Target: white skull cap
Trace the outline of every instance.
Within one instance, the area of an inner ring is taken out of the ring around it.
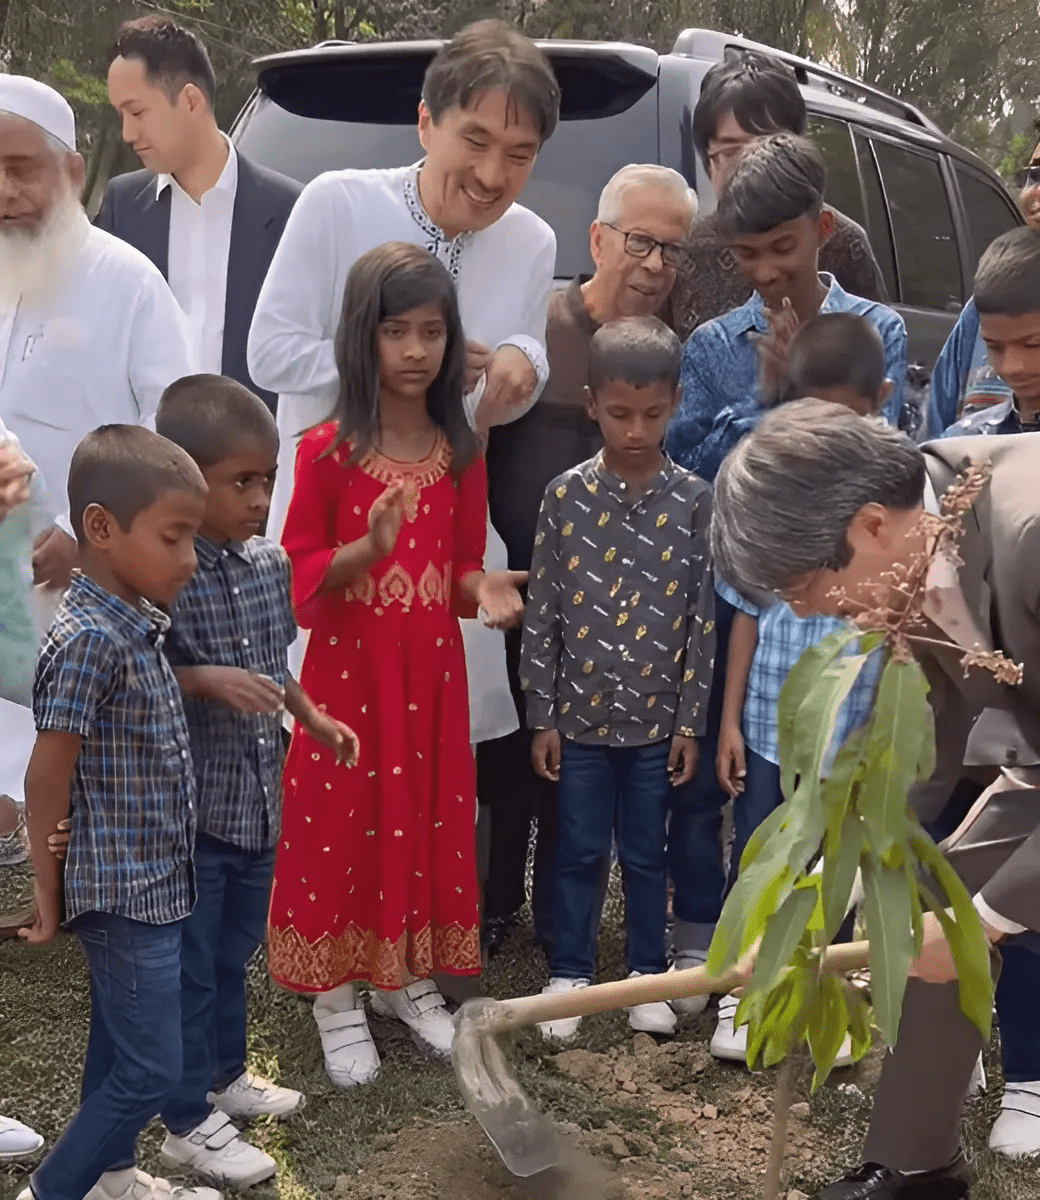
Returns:
[[[23,76],[0,74],[0,114],[12,114],[30,121],[60,142],[70,151],[74,151],[76,144],[75,118],[72,108],[60,93],[42,82]]]

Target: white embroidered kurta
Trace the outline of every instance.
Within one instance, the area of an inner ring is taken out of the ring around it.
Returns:
[[[426,247],[448,267],[456,281],[460,311],[466,336],[494,348],[507,343],[518,346],[533,361],[539,380],[532,404],[548,374],[544,351],[546,310],[554,272],[556,244],[553,230],[533,212],[515,204],[490,228],[449,239],[427,216],[418,197],[416,165],[385,170],[347,170],[322,174],[305,188],[292,212],[258,300],[248,342],[248,369],[259,386],[279,393],[278,411],[281,451],[267,535],[278,538],[291,492],[296,444],[301,432],[330,416],[339,386],[333,350],[347,276],[356,258],[386,241],[402,241]],[[473,742],[509,734],[518,724],[507,682],[503,635],[472,621],[464,622]],[[506,547],[489,522],[485,567],[490,570],[506,567]]]

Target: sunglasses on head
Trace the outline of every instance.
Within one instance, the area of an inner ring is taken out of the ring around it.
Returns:
[[[1023,169],[1016,173],[1015,180],[1016,186],[1021,190],[1040,187],[1040,160],[1030,164],[1027,168]]]

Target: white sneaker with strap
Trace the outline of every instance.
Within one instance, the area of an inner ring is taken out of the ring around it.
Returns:
[[[444,999],[433,980],[426,979],[417,981],[394,991],[374,990],[371,1001],[373,1012],[385,1017],[399,1019],[409,1027],[415,1041],[425,1048],[433,1051],[436,1056],[446,1058],[450,1057],[454,1034],[454,1021],[446,1009]]]
[[[0,1116],[0,1161],[10,1161],[30,1156],[42,1148],[45,1139],[27,1126],[12,1118]]]
[[[276,1161],[260,1149],[243,1140],[227,1115],[216,1109],[196,1128],[181,1136],[168,1133],[161,1149],[163,1157],[179,1165],[185,1166],[205,1177],[234,1188],[245,1188],[274,1176],[277,1171]]]
[[[660,1001],[625,1007],[625,1011],[628,1015],[630,1027],[635,1031],[662,1036],[673,1036],[676,1028],[676,1015],[666,1002]],[[640,977],[643,973],[633,970],[628,977],[632,979]]]
[[[222,1200],[221,1193],[215,1189],[203,1187],[183,1187],[175,1185],[164,1179],[152,1177],[145,1172],[132,1167],[123,1170],[106,1172],[83,1200]],[[31,1189],[27,1187],[19,1195],[17,1200],[34,1200]]]
[[[538,1028],[544,1038],[563,1042],[570,1041],[577,1034],[582,1018],[578,1017],[556,1019],[539,1023]],[[589,987],[591,981],[586,978],[552,977],[548,985],[542,989],[542,994],[548,995],[564,993]]]
[[[991,1132],[989,1146],[994,1152],[1012,1158],[1028,1157],[1040,1155],[1040,1082],[1006,1083],[1000,1112]]]
[[[318,996],[314,1003],[314,1017],[320,1034],[326,1072],[334,1085],[344,1089],[364,1084],[375,1078],[380,1068],[379,1054],[369,1030],[362,1001],[357,996],[353,985],[347,984]]]
[[[720,997],[718,1012],[718,1022],[709,1047],[712,1057],[726,1061],[746,1062],[747,1044],[747,1024],[735,1029],[734,1018],[740,1000],[731,994]],[[834,1068],[843,1068],[851,1065],[853,1061],[851,1039],[847,1034],[840,1047],[834,1063]]]
[[[247,1070],[220,1091],[207,1093],[207,1101],[232,1118],[247,1119],[266,1115],[283,1116],[293,1113],[301,1104],[304,1096],[298,1091],[278,1086]]]

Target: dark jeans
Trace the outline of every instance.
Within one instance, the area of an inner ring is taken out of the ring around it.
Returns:
[[[196,839],[194,857],[197,904],[184,924],[181,960],[181,1005],[183,1040],[183,1071],[180,1084],[161,1111],[163,1121],[173,1134],[183,1136],[205,1120],[213,1108],[206,1098],[208,1091],[219,1090],[239,1077],[245,1069],[246,1039],[246,967],[264,939],[274,863],[274,849],[254,853],[200,833]]]
[[[549,965],[553,976],[590,979],[596,970],[594,924],[604,857],[608,857],[614,837],[625,887],[628,970],[654,974],[665,970],[664,932],[667,908],[666,827],[671,787],[667,771],[670,741],[623,749],[563,741],[558,799],[554,900],[554,939]]]
[[[727,887],[731,889],[739,872],[740,860],[753,832],[783,801],[779,766],[746,747],[745,752],[745,765],[746,771],[744,791],[735,799],[733,810],[734,834]]]
[[[137,1134],[160,1112],[182,1075],[182,1051],[180,995],[182,921],[157,927],[107,913],[87,912],[71,923],[87,960],[91,999],[90,1026],[79,1108],[31,1179],[36,1200],[81,1200],[105,1172],[133,1166]]]
[[[675,919],[675,950],[707,949],[721,910],[726,881],[724,876],[721,841],[722,811],[728,798],[718,783],[715,764],[725,680],[725,666],[734,607],[716,594],[716,652],[715,667],[708,707],[706,733],[701,739],[698,769],[692,781],[673,792],[667,844],[668,871],[674,887],[672,903]]]

